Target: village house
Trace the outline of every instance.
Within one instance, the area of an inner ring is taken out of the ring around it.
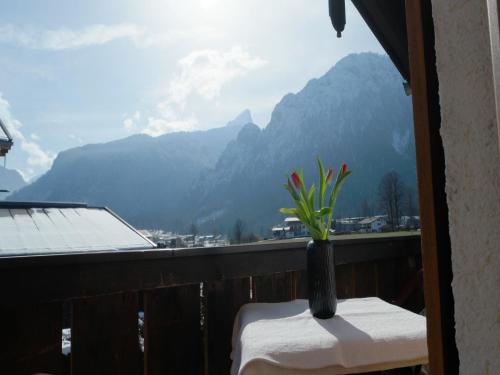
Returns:
[[[383,216],[374,216],[372,217],[367,217],[359,221],[357,224],[359,228],[359,232],[381,232],[383,227],[387,224],[387,219]]]
[[[360,229],[359,222],[365,218],[363,217],[349,217],[347,218],[342,218],[334,220],[332,226],[336,233],[347,233],[356,232]]]
[[[305,226],[298,218],[294,217],[287,217],[282,225],[273,227],[272,229],[273,239],[285,239],[309,236],[309,232]]]

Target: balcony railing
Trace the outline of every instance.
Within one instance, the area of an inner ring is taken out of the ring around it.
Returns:
[[[40,372],[55,374],[208,374],[212,375],[228,374],[230,365],[230,340],[234,316],[242,304],[253,301],[264,302],[286,301],[297,298],[307,298],[305,240],[296,240],[213,248],[116,252],[0,258],[0,333],[0,372],[7,374],[29,374]],[[419,288],[406,288],[421,270],[419,234],[334,239],[338,298],[377,296],[391,302],[399,296],[405,307],[416,311],[422,308]],[[61,329],[71,326],[71,355],[65,357],[61,351]],[[138,338],[138,311],[144,311],[143,353]]]

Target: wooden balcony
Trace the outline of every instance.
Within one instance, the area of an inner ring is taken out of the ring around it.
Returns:
[[[305,266],[305,239],[214,248],[116,252],[0,258],[0,316],[2,325],[0,347],[0,372],[7,374],[29,374],[40,372],[55,374],[228,374],[230,365],[230,340],[234,316],[242,304],[253,301],[274,302],[307,297]],[[419,234],[403,234],[357,238],[340,236],[335,239],[337,292],[339,298],[378,296],[388,301],[399,298],[404,307],[417,311],[422,308],[421,289],[416,281],[421,267]],[[61,329],[71,326],[71,356],[64,356],[61,351]],[[138,311],[144,311],[144,352],[138,338]]]

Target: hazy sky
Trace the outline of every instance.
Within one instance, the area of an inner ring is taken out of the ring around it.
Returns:
[[[255,122],[262,127],[267,126],[273,106],[287,93],[299,91],[309,79],[322,75],[342,57],[352,52],[383,51],[351,3],[347,1],[347,27],[342,39],[337,39],[329,19],[326,0],[176,0],[137,0],[31,1],[0,1],[0,116],[8,125],[16,139],[14,149],[8,154],[7,167],[18,169],[27,179],[48,170],[57,152],[83,144],[109,141],[142,132],[155,136],[173,131],[203,129],[222,126],[246,108],[250,109]]]

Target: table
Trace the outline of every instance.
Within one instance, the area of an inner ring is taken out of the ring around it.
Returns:
[[[343,374],[385,370],[395,368],[426,364],[428,360],[425,317],[413,313],[374,297],[339,300],[336,314],[333,318],[325,320],[314,318],[309,311],[307,300],[297,300],[280,303],[252,303],[242,306],[235,319],[232,340],[233,350],[231,354],[232,362],[231,375],[258,375],[269,374],[310,375]]]

